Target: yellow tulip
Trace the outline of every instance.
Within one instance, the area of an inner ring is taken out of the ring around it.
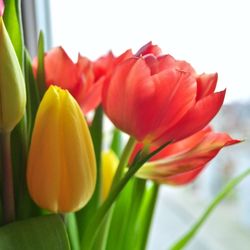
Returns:
[[[28,189],[33,200],[41,207],[54,212],[72,212],[81,209],[90,199],[94,191],[96,180],[96,165],[93,146],[88,127],[81,110],[77,103],[67,90],[63,90],[55,86],[50,86],[43,98],[40,104],[36,118],[34,127],[28,161],[27,176]]]
[[[101,200],[104,201],[108,195],[110,190],[115,173],[116,172],[119,161],[117,157],[114,152],[110,150],[111,151],[108,151],[102,152],[102,172],[101,170],[102,181]]]
[[[7,31],[4,25],[2,17],[0,15],[0,110],[0,132],[6,133],[11,131],[14,128],[24,115],[26,103],[26,97],[25,84],[22,72],[16,55]]]

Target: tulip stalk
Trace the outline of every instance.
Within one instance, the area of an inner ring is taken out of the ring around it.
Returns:
[[[112,185],[111,190],[112,190],[121,178],[124,171],[128,164],[129,158],[135,146],[136,142],[136,140],[132,137],[130,137],[125,147],[123,152],[119,163],[115,175]]]
[[[93,244],[96,237],[99,231],[101,225],[104,219],[112,205],[120,193],[124,188],[128,182],[140,168],[143,164],[160,151],[172,142],[171,141],[164,144],[150,154],[144,155],[145,151],[148,151],[148,146],[146,146],[141,152],[142,157],[138,157],[132,164],[126,173],[117,183],[114,181],[109,195],[94,216],[90,219],[89,224],[87,227],[86,234],[85,234],[81,243],[84,250],[88,250],[92,249]],[[120,162],[124,159],[124,163],[120,163],[119,166],[120,169],[123,169],[125,168],[127,164],[135,142],[134,139],[130,138],[123,152]],[[122,175],[122,170],[121,172],[120,172]],[[125,163],[126,160],[126,165]]]
[[[12,163],[11,154],[10,133],[11,132],[7,132],[5,133],[1,133],[0,137],[1,142],[2,174],[2,189],[3,209],[4,223],[6,224],[11,222],[15,220],[15,204],[14,197],[13,178]]]

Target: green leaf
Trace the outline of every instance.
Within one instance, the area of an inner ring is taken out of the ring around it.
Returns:
[[[31,137],[35,119],[37,110],[40,102],[40,98],[39,96],[38,89],[33,73],[31,59],[27,51],[28,50],[25,51],[24,60],[25,78],[27,97],[27,104],[26,108],[27,120],[27,131],[28,135],[27,136],[28,144],[30,144]]]
[[[146,180],[135,178],[134,177],[133,189],[132,193],[130,197],[130,204],[128,216],[127,215],[125,226],[126,228],[123,237],[122,249],[127,250],[134,249],[135,243],[138,236],[138,234],[140,234],[143,229],[140,224],[139,226],[138,223],[138,219],[143,198],[145,190]],[[146,218],[147,220],[150,218]]]
[[[248,169],[241,174],[233,179],[225,186],[223,190],[221,190],[215,198],[210,204],[201,216],[197,221],[185,235],[170,247],[171,250],[178,250],[183,249],[196,234],[201,227],[205,222],[209,216],[214,210],[221,201],[234,189],[236,185],[237,185],[246,177],[250,174],[250,169]]]
[[[4,16],[4,21],[6,28],[8,32],[14,48],[21,68],[23,67],[23,57],[24,47],[22,29],[20,18],[20,0],[5,0],[4,3],[5,3]]]
[[[33,218],[26,220],[13,223],[0,228],[0,249],[11,250],[47,250],[51,249],[56,250],[70,250],[68,238],[64,224],[61,218],[57,215],[48,215],[50,216],[45,216]]]
[[[137,224],[140,229],[135,236],[134,249],[136,250],[140,250],[145,249],[147,242],[154,212],[157,199],[158,196],[159,186],[158,184],[153,182],[152,185],[146,187],[146,192],[145,190],[144,195],[139,214],[137,220]]]
[[[131,179],[128,183],[127,185],[121,193],[116,202],[114,205],[114,211],[113,209],[112,217],[109,230],[107,242],[106,249],[113,250],[120,250],[122,247],[123,240],[124,234],[126,227],[125,227],[128,216],[131,203],[131,195],[132,197],[134,179]]]
[[[129,168],[125,175],[121,179],[117,178],[118,179],[117,184],[113,179],[113,184],[115,184],[111,190],[108,197],[96,212],[92,214],[92,218],[90,218],[86,228],[89,228],[85,231],[83,239],[81,242],[82,248],[89,250],[93,245],[96,236],[101,225],[103,220],[117,198],[120,193],[124,188],[128,182],[140,168],[144,163],[172,142],[167,142],[151,153],[144,156],[146,150],[142,150],[139,155]],[[123,163],[127,163],[133,148],[135,144],[135,140],[131,136],[124,150],[121,158],[120,163],[123,162],[122,165],[126,165]],[[115,176],[119,176],[117,174],[119,166]]]
[[[40,98],[42,98],[46,90],[45,76],[44,61],[44,36],[42,30],[39,35],[38,46],[38,64],[37,77],[37,81]]]

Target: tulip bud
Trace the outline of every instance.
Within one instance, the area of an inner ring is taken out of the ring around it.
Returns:
[[[5,27],[1,15],[0,17],[0,106],[1,110],[0,119],[0,132],[10,132],[14,128],[24,115],[26,102],[26,97],[25,84],[22,72],[16,55],[7,31]]]
[[[41,207],[54,212],[72,212],[80,209],[88,202],[92,195],[95,187],[96,179],[96,165],[93,146],[88,127],[81,110],[78,104],[68,91],[59,88],[55,86],[50,86],[43,98],[41,102],[37,113],[31,143],[28,161],[27,176],[28,188],[31,196],[36,203]]]
[[[110,150],[102,153],[102,168],[101,175],[102,181],[101,200],[104,201],[108,195],[110,190],[113,179],[118,165],[119,161],[117,157],[114,152]]]

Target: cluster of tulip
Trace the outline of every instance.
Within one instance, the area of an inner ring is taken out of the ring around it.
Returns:
[[[22,31],[16,1],[6,1],[6,6],[0,1],[0,123],[2,159],[2,204],[1,216],[2,224],[41,215],[46,211],[63,214],[65,218],[63,225],[67,230],[72,249],[144,249],[156,199],[159,184],[183,185],[193,181],[206,165],[222,148],[240,142],[223,133],[214,132],[208,124],[221,108],[226,91],[215,92],[217,81],[217,74],[198,74],[189,63],[177,60],[171,56],[162,54],[161,49],[150,42],[144,46],[136,53],[128,50],[116,58],[111,52],[95,61],[79,55],[75,64],[61,46],[44,53],[42,36],[40,37],[38,57],[31,62],[23,44]],[[109,152],[102,152],[102,119],[105,114],[115,125],[113,140]],[[129,139],[121,154],[121,146],[119,142],[121,131],[129,135]],[[95,113],[93,120],[86,122],[86,115],[90,112]]]

